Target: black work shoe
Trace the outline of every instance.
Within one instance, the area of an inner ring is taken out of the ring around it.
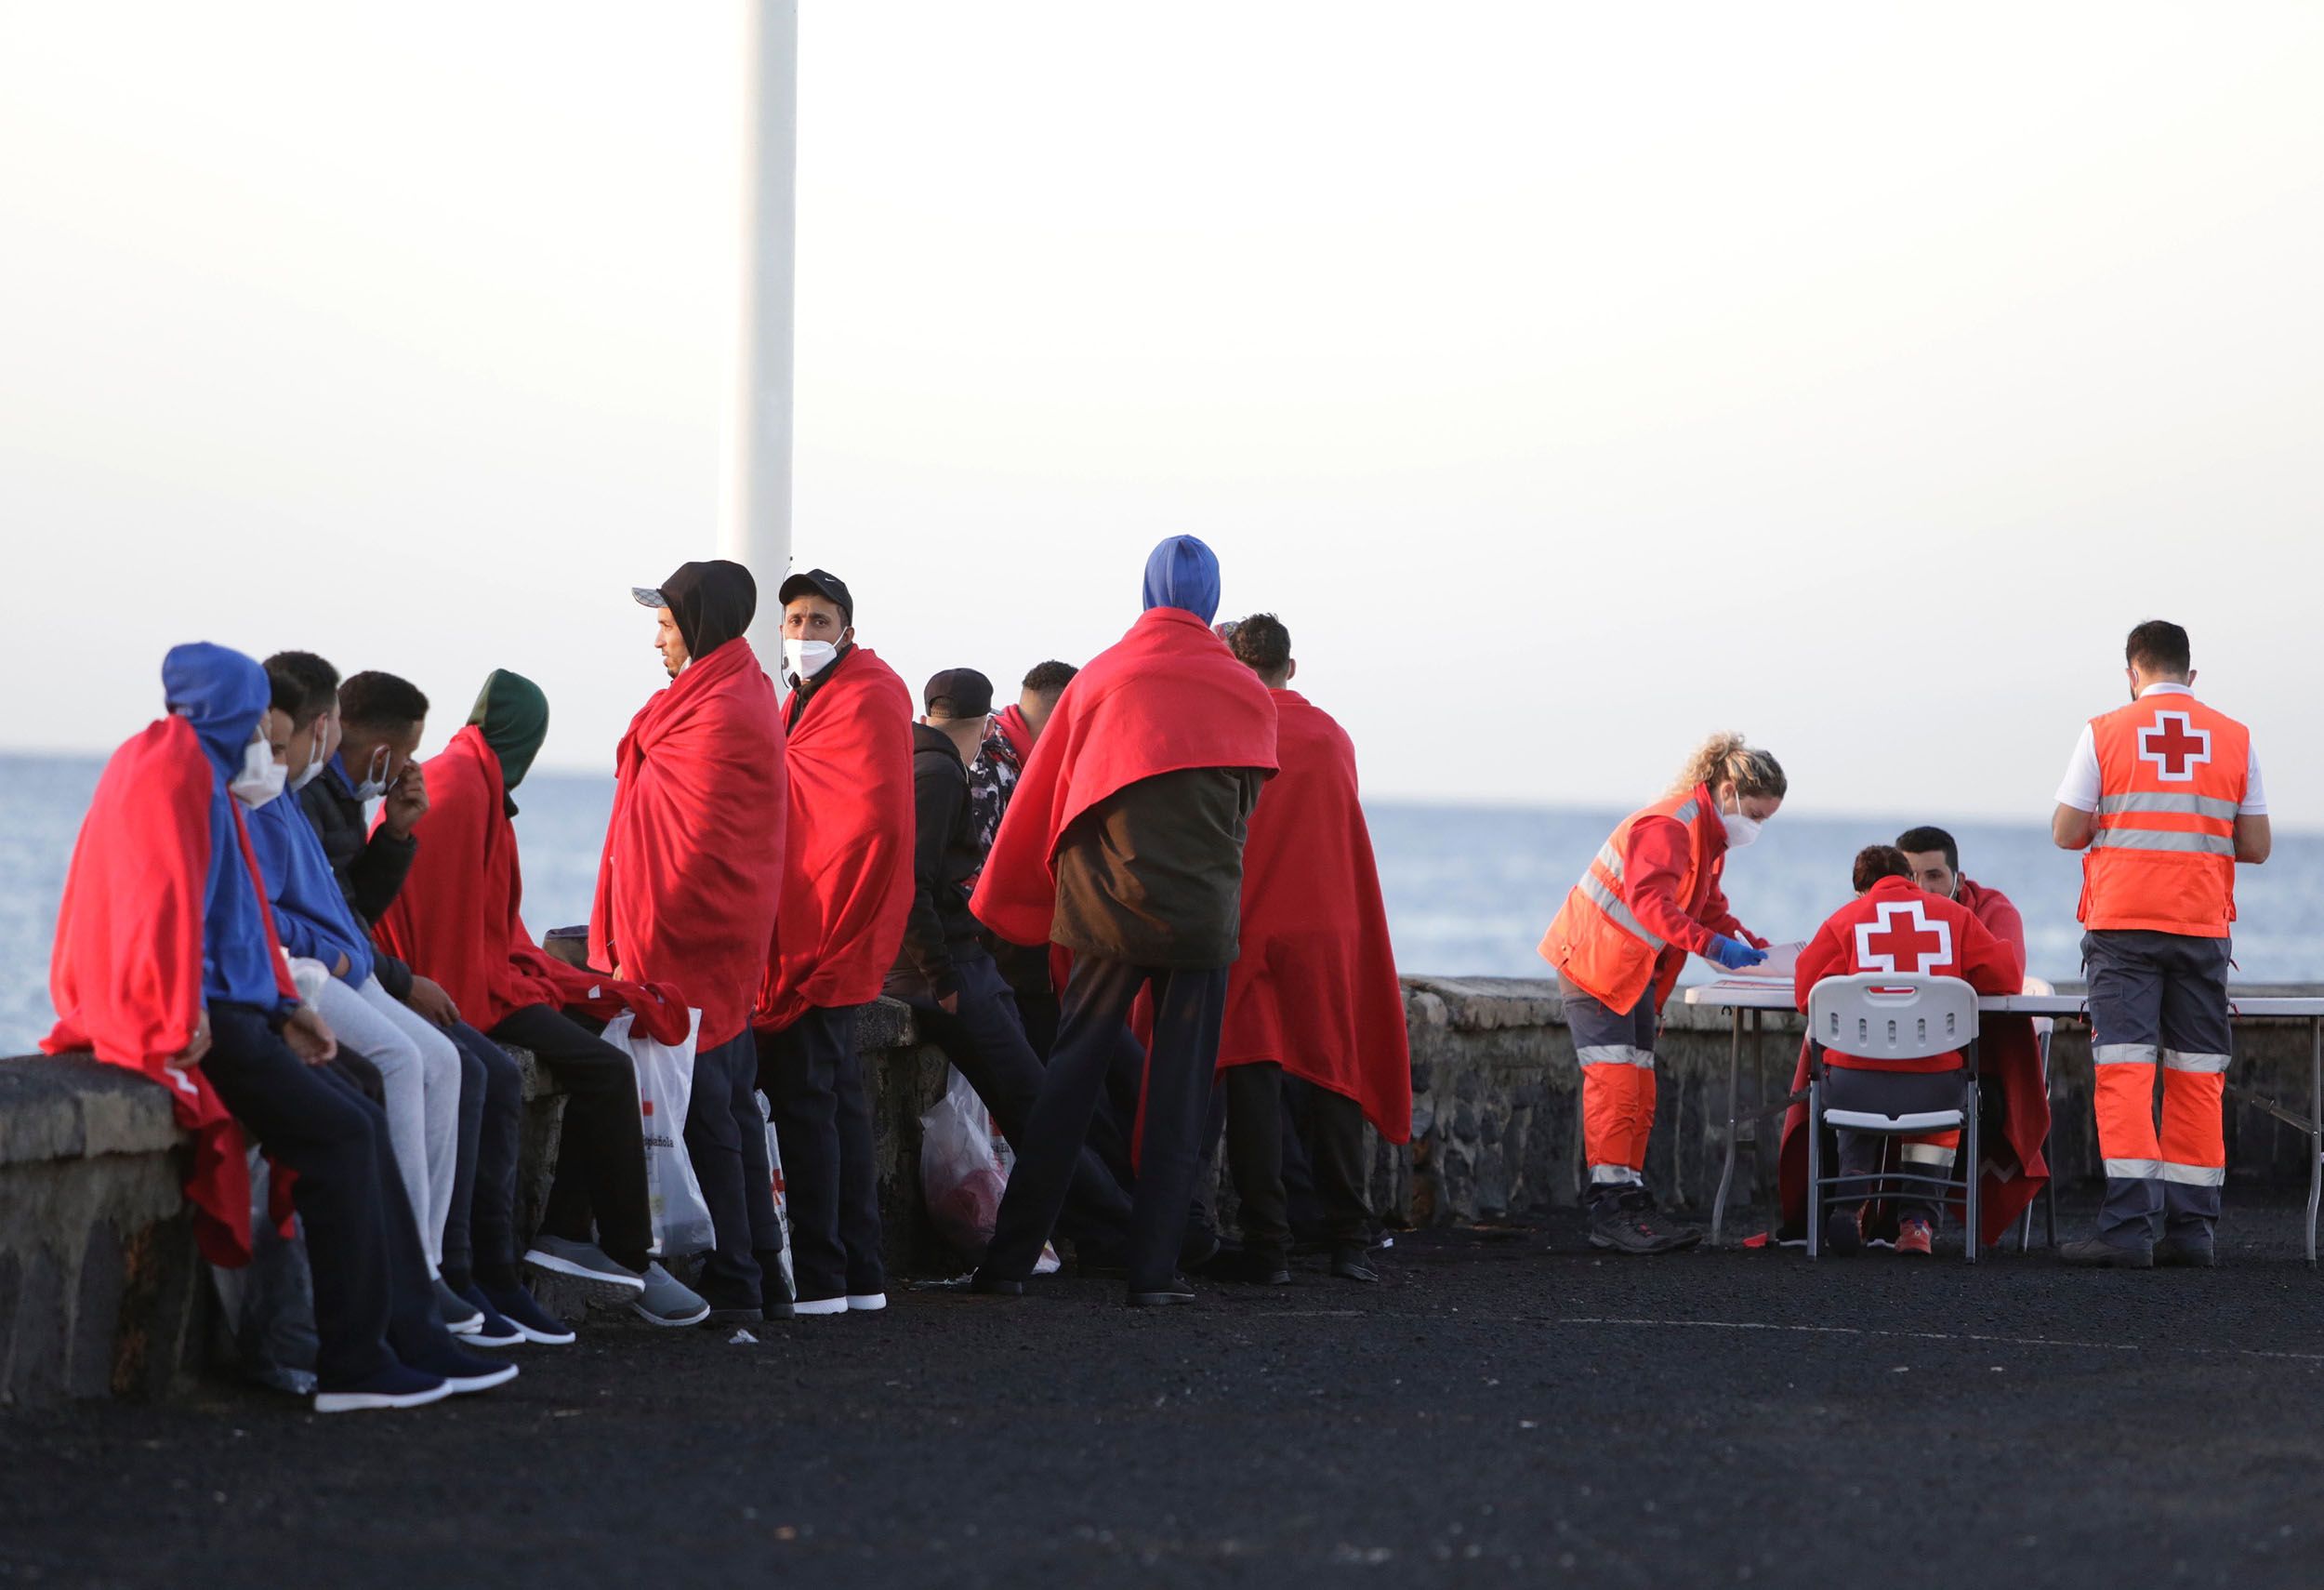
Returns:
[[[1635,1187],[1609,1205],[1598,1205],[1591,1210],[1589,1242],[1593,1247],[1634,1254],[1658,1254],[1691,1248],[1701,1240],[1701,1229],[1673,1221],[1657,1210],[1650,1194]]]
[[[1329,1263],[1329,1272],[1335,1279],[1362,1283],[1377,1283],[1380,1279],[1379,1274],[1367,1263],[1367,1249],[1350,1246],[1333,1249]]]
[[[2152,1249],[2152,1262],[2156,1266],[2210,1268],[2216,1266],[2213,1242],[2209,1236],[2185,1236],[2167,1235]]]
[[[1829,1208],[1826,1212],[1822,1241],[1822,1248],[1838,1256],[1851,1256],[1858,1252],[1863,1245],[1861,1224],[1861,1206]]]
[[[1196,1294],[1183,1276],[1173,1276],[1167,1285],[1159,1289],[1143,1291],[1132,1290],[1127,1295],[1127,1305],[1133,1307],[1154,1307],[1193,1304]]]
[[[1287,1262],[1265,1252],[1248,1249],[1224,1249],[1200,1270],[1206,1278],[1233,1283],[1269,1286],[1281,1286],[1290,1284],[1291,1275]]]
[[[2114,1243],[2101,1237],[2093,1236],[2064,1242],[2057,1250],[2058,1260],[2070,1266],[2086,1267],[2147,1269],[2153,1267],[2156,1262],[2154,1249],[2146,1244],[2129,1246]]]

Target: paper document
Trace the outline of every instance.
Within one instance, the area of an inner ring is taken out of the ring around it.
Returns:
[[[1724,972],[1708,987],[1714,988],[1737,986],[1757,987],[1771,986],[1789,987],[1793,983],[1798,958],[1805,947],[1805,940],[1766,947],[1766,961],[1758,965],[1737,971]]]

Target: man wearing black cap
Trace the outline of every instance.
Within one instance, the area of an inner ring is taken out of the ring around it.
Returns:
[[[774,1207],[763,1120],[755,1095],[759,1059],[750,1024],[783,889],[787,800],[785,735],[773,687],[744,635],[757,607],[755,581],[742,565],[722,560],[684,563],[658,588],[635,588],[636,600],[657,612],[655,645],[670,682],[640,709],[617,749],[615,798],[590,920],[590,961],[625,978],[672,984],[701,1014],[682,1136],[716,1231],[698,1280],[713,1325],[788,1317],[790,1301],[779,1261],[783,1239]]]
[[[1040,1086],[1043,1067],[1026,1036],[1010,993],[968,908],[968,882],[983,868],[989,840],[979,838],[966,764],[980,749],[992,704],[991,682],[974,669],[955,668],[934,675],[924,690],[925,716],[913,728],[915,829],[914,894],[902,952],[887,979],[885,992],[916,1007],[922,1033],[942,1048],[976,1093],[1012,1147],[1018,1144]],[[1121,1264],[1130,1209],[1129,1194],[1091,1149],[1082,1148],[1057,1229],[1074,1242],[1083,1265]]]
[[[912,725],[908,688],[872,651],[854,643],[854,603],[845,583],[818,568],[791,576],[783,585],[788,810],[782,891],[772,954],[752,1021],[759,1031],[759,1076],[772,1104],[789,1198],[798,1313],[811,1318],[885,1307],[877,1169],[869,1107],[855,1046],[856,1012],[876,998],[898,954],[913,894]]]

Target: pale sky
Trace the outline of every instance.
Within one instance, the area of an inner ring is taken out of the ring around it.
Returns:
[[[1223,558],[1227,615],[1270,607],[1291,626],[1308,693],[1349,724],[1374,795],[1625,806],[1652,796],[1704,731],[1737,727],[1778,752],[1801,809],[2043,818],[2080,721],[2121,700],[2120,635],[2156,614],[2190,627],[2207,698],[2253,724],[2278,822],[2324,825],[2324,741],[2308,732],[2324,429],[2324,8],[2303,6],[905,5],[805,0],[800,33],[795,550],[853,584],[862,636],[912,682],[956,663],[1010,681],[1044,656],[1083,660],[1134,618],[1142,556],[1163,534],[1199,533]],[[0,4],[0,523],[18,613],[0,633],[5,747],[105,749],[158,711],[161,652],[191,637],[403,672],[436,698],[439,744],[495,665],[537,678],[555,709],[543,765],[599,768],[660,672],[628,590],[714,549],[739,166],[738,16],[727,4]]]

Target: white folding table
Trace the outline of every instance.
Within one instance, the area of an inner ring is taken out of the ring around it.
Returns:
[[[1732,1017],[1723,1163],[1713,1204],[1710,1243],[1719,1245],[1741,1142],[1756,1142],[1761,1123],[1789,1107],[1789,1087],[1784,1104],[1739,1116],[1739,1076],[1748,1014],[1755,1059],[1760,1058],[1765,1011],[1797,1013],[1796,996],[1789,979],[1734,977],[1684,990],[1686,1004],[1724,1008]],[[2324,998],[2236,994],[2230,987],[2230,1014],[2232,1021],[2305,1020],[2310,1027],[2310,1090],[2305,1111],[2296,1112],[2279,1100],[2230,1081],[2226,1093],[2304,1133],[2311,1174],[2305,1223],[2305,1258],[2311,1268],[2317,1265],[2319,1204],[2324,1204]],[[2021,994],[1980,998],[1981,1012],[2078,1019],[2086,1016],[2086,997],[2067,994]]]

